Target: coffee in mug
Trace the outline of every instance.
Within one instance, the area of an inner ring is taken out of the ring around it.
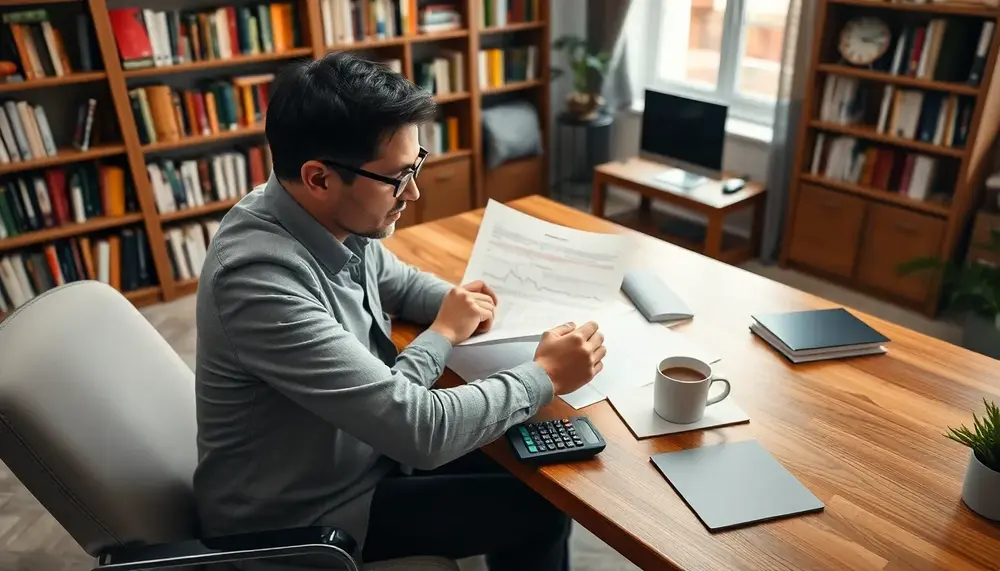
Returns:
[[[703,361],[690,357],[669,357],[661,361],[657,368],[654,383],[654,412],[663,419],[676,424],[686,424],[696,422],[703,418],[706,407],[719,402],[728,397],[731,389],[728,379],[713,375],[712,367]],[[709,398],[710,389],[716,382],[725,384],[722,393]]]

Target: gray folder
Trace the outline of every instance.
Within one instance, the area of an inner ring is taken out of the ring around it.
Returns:
[[[671,290],[657,274],[649,270],[641,269],[627,272],[624,276],[621,289],[632,302],[641,314],[650,322],[672,321],[692,318],[693,314],[686,304],[676,293]]]
[[[754,440],[734,442],[654,455],[651,460],[689,507],[709,530],[715,531],[778,518],[824,510],[824,504],[779,463],[770,453]]]

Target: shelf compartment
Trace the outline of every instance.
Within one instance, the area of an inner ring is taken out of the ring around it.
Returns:
[[[830,179],[821,176],[809,174],[802,174],[801,180],[817,185],[838,190],[859,196],[869,198],[891,204],[899,205],[904,207],[942,217],[947,217],[951,211],[948,205],[916,200],[900,194],[869,188],[849,182]]]
[[[509,24],[502,26],[492,26],[485,28],[480,28],[479,33],[482,35],[490,35],[517,32],[520,31],[541,29],[545,27],[545,22],[537,21],[539,22],[521,22]]]
[[[0,251],[7,251],[52,241],[62,239],[141,222],[143,218],[142,213],[130,213],[122,216],[110,217],[96,217],[81,223],[70,223],[55,227],[25,233],[0,240]]]
[[[411,43],[419,43],[432,42],[442,40],[462,38],[468,37],[469,33],[468,29],[461,29],[449,31],[405,36],[403,37]]]
[[[965,153],[965,148],[954,148],[878,133],[872,128],[850,125],[844,125],[814,120],[808,124],[814,129],[846,135],[881,143],[910,149],[915,151],[955,158],[962,158]]]
[[[542,80],[530,80],[528,81],[508,83],[499,87],[493,87],[483,88],[483,95],[489,95],[498,94],[530,89],[542,86],[545,82]]]
[[[233,67],[265,62],[277,61],[293,59],[300,57],[312,57],[312,48],[295,48],[284,52],[244,55],[239,55],[224,59],[213,59],[168,66],[154,67],[122,72],[126,79],[140,77],[156,76],[202,70]]]
[[[97,71],[93,72],[85,72],[73,73],[57,77],[46,77],[18,82],[0,83],[0,93],[5,92],[21,92],[30,90],[69,85],[102,81],[107,79],[106,73],[102,71]]]
[[[1000,10],[982,6],[951,4],[907,3],[895,3],[871,0],[828,0],[830,5],[858,6],[882,9],[933,14],[944,14],[977,16],[987,18],[997,18],[1000,14]]]
[[[167,213],[160,214],[160,219],[162,223],[168,223],[197,217],[229,209],[239,201],[238,199],[231,199],[229,200],[212,202],[201,206],[189,208]]]
[[[150,305],[160,301],[162,289],[160,286],[150,286],[122,293],[134,306],[139,307]]]
[[[976,97],[979,93],[980,87],[967,84],[951,82],[945,82],[923,79],[852,67],[845,65],[825,63],[817,65],[817,71],[828,74],[856,78],[900,86],[952,93]]]
[[[0,175],[29,170],[80,162],[117,155],[125,154],[125,146],[120,145],[101,145],[93,147],[84,152],[71,147],[60,148],[56,156],[4,164],[0,165]]]
[[[182,137],[174,141],[167,141],[154,143],[142,146],[143,153],[150,153],[170,150],[202,145],[244,137],[249,137],[265,133],[264,123],[249,127],[241,127],[235,130],[228,130],[209,135],[202,135]]]

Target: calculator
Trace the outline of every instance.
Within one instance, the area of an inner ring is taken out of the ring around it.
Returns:
[[[518,424],[507,430],[506,436],[520,462],[531,464],[545,464],[576,461],[590,459],[605,449],[606,443],[594,425],[584,416]]]

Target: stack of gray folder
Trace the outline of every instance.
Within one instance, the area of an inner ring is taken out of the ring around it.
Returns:
[[[621,288],[642,315],[650,322],[659,322],[689,319],[693,317],[693,313],[679,296],[668,287],[658,275],[650,270],[641,269],[627,272],[624,277]]]

